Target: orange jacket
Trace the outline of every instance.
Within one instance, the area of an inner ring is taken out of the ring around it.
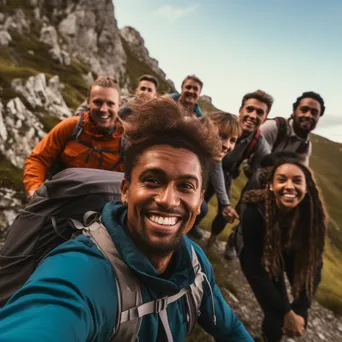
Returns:
[[[99,132],[94,123],[90,120],[89,113],[85,113],[82,125],[82,131],[77,140],[72,140],[68,141],[72,135],[77,124],[80,118],[79,116],[74,116],[66,119],[59,123],[39,142],[25,162],[24,171],[24,186],[27,191],[35,190],[46,180],[48,171],[56,162],[61,161],[64,168],[77,167],[93,168],[117,171],[124,171],[122,159],[117,166],[113,168],[120,158],[120,154],[121,138],[123,134],[123,130],[120,126],[119,132],[114,132],[111,136],[106,136]],[[106,149],[117,153],[102,152],[101,154],[96,148]]]

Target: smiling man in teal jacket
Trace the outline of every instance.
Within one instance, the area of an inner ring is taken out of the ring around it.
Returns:
[[[203,295],[199,308],[198,323],[218,341],[253,341],[248,333],[227,304],[215,282],[213,270],[202,249],[184,235],[190,230],[200,209],[210,163],[217,151],[219,139],[209,120],[186,120],[180,106],[172,100],[159,98],[150,102],[135,105],[133,128],[127,132],[128,146],[125,156],[125,176],[121,185],[122,203],[107,203],[102,214],[102,222],[108,232],[108,242],[114,243],[121,259],[134,273],[139,281],[144,303],[157,298],[170,297],[194,283],[196,271],[192,263],[192,250],[196,252],[203,274]],[[89,237],[82,235],[59,246],[46,257],[23,287],[13,295],[4,308],[0,310],[0,341],[12,342],[23,341],[57,341],[117,341],[112,333],[119,315],[119,303],[116,276],[109,261]],[[158,310],[142,318],[137,340],[141,342],[160,341],[185,341],[188,331],[188,316],[186,300],[185,295],[163,309],[166,324]]]

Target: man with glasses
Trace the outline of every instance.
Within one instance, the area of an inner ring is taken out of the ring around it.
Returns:
[[[193,75],[188,75],[183,81],[181,87],[181,94],[176,93],[172,93],[170,96],[176,101],[180,103],[183,107],[189,114],[191,116],[195,118],[203,117],[203,114],[198,103],[197,102],[200,96],[201,91],[203,87],[203,83],[197,76]]]
[[[293,105],[293,112],[289,119],[279,118],[268,120],[260,127],[260,130],[270,146],[271,152],[287,151],[299,153],[305,161],[304,163],[308,166],[312,148],[309,138],[309,133],[314,130],[321,116],[323,116],[325,109],[323,98],[317,93],[311,91],[309,92],[305,92],[299,97],[297,99]]]

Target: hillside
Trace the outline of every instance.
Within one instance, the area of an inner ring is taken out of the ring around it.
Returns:
[[[139,76],[146,73],[156,76],[160,83],[161,93],[167,93],[174,90],[173,82],[168,80],[155,59],[150,57],[142,37],[134,28],[127,27],[120,30],[117,25],[111,0],[56,0],[52,2],[47,0],[1,0],[0,5],[0,222],[0,246],[7,227],[27,200],[22,184],[22,170],[25,159],[37,142],[59,121],[71,115],[73,111],[86,97],[88,86],[97,75],[104,74],[112,75],[117,78],[124,96],[132,92],[136,85],[136,81]],[[311,164],[325,200],[330,220],[322,282],[317,295],[318,302],[342,315],[342,270],[339,264],[342,259],[342,214],[341,210],[342,192],[342,181],[338,174],[342,167],[342,145],[313,134],[313,153]],[[213,263],[218,282],[226,299],[251,331],[255,333],[260,322],[260,312],[241,273],[237,262],[229,263],[221,260],[222,244],[209,256]],[[314,307],[314,317],[319,328],[311,326],[309,335],[302,341],[339,341],[332,337],[334,329],[341,329],[338,336],[342,338],[342,324],[338,325],[338,317],[315,302]],[[210,205],[210,211],[201,228],[208,230],[215,211],[216,204],[214,199]],[[202,97],[200,104],[205,112],[216,110],[209,97]],[[241,177],[233,184],[233,199],[235,202],[245,180]],[[190,341],[207,341],[211,340],[197,328]],[[222,235],[222,241],[227,237],[230,227]],[[205,245],[204,240],[199,243]],[[324,339],[318,335],[323,334]]]

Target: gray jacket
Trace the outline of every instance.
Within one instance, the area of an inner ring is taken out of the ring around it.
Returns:
[[[287,121],[287,133],[276,147],[274,149],[273,147],[277,139],[278,133],[278,128],[277,124],[275,120],[268,120],[263,124],[261,125],[260,130],[268,143],[272,152],[287,151],[296,152],[300,145],[304,142],[309,141],[309,147],[307,153],[302,154],[305,160],[304,163],[307,167],[309,164],[309,159],[311,155],[312,151],[312,147],[311,143],[308,138],[307,140],[301,138],[296,135],[293,129],[293,120],[291,119]]]
[[[231,191],[232,180],[239,176],[239,169],[242,163],[244,172],[248,178],[252,176],[259,166],[261,159],[266,155],[270,153],[270,149],[269,145],[261,133],[252,154],[248,159],[244,160],[244,156],[255,134],[251,134],[246,137],[239,138],[233,151],[232,151],[223,159],[222,164],[226,182],[227,190],[229,195]]]

